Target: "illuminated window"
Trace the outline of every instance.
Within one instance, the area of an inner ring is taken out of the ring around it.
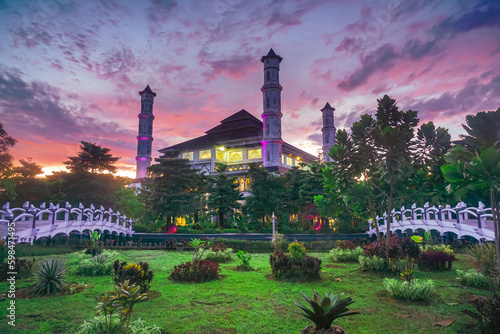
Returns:
[[[285,162],[285,157],[286,156],[282,155],[282,161],[281,161],[283,165]]]
[[[246,179],[245,190],[248,191],[250,190],[250,179],[248,178]]]
[[[225,152],[217,152],[216,155],[216,159],[218,160],[225,161]]]
[[[237,161],[241,161],[243,160],[242,151],[232,151],[234,152],[230,152],[229,157],[229,161],[232,162]]]
[[[248,159],[258,159],[262,158],[262,150],[260,149],[250,149],[252,150],[248,150]]]
[[[287,160],[287,165],[292,166],[292,158],[291,157],[287,157],[286,162]]]
[[[184,152],[183,154],[182,152],[182,157],[183,159],[187,159],[191,161],[193,160],[193,152]]]
[[[211,150],[200,150],[199,153],[199,159],[211,159]]]
[[[244,189],[245,187],[245,183],[244,178],[241,178],[240,181],[239,187],[239,191],[242,192],[246,189]]]
[[[186,221],[185,217],[176,217],[176,225],[179,226],[184,226],[186,225]]]

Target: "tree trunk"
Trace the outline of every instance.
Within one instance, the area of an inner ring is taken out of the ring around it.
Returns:
[[[223,228],[224,226],[224,214],[220,209],[219,211],[219,228]]]
[[[374,223],[376,230],[376,234],[377,240],[380,240],[380,233],[378,223],[376,220],[376,215],[374,211],[374,210],[370,209],[374,206],[372,206],[372,202],[370,196],[368,196],[369,205],[371,217]]]

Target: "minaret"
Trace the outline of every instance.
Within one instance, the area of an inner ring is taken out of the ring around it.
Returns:
[[[334,114],[335,108],[331,107],[328,101],[325,106],[321,111],[322,111],[323,126],[322,131],[323,145],[322,149],[323,149],[323,162],[329,162],[333,161],[331,157],[328,154],[333,146],[334,146],[335,140],[336,129],[334,125]]]
[[[136,162],[137,160],[136,174],[136,178],[143,178],[147,176],[147,169],[150,165],[152,160],[151,155],[151,151],[153,138],[152,134],[153,128],[153,122],[154,118],[153,113],[153,106],[155,94],[150,88],[148,84],[144,90],[139,92],[141,99],[141,111],[139,115],[139,127],[137,139],[138,140]]]
[[[279,65],[283,58],[278,55],[271,48],[269,53],[260,59],[264,64],[264,84],[261,89],[263,93],[263,112],[262,116],[263,122],[263,138],[262,142],[263,148],[263,162],[264,167],[277,167],[281,165],[282,147],[283,141],[281,131],[281,93],[282,87],[279,83]]]

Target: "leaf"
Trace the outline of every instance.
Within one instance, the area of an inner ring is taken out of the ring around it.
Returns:
[[[420,236],[414,235],[416,236],[412,236],[411,239],[417,243],[422,243],[423,239],[421,236]]]
[[[433,326],[447,327],[456,320],[441,320],[443,321],[433,323]]]
[[[486,170],[486,171],[491,172],[493,168],[497,166],[499,162],[499,158],[498,151],[493,147],[489,147],[484,151],[482,152],[480,157]]]

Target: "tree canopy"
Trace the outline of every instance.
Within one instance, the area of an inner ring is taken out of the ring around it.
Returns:
[[[110,149],[102,147],[99,145],[91,143],[85,141],[81,141],[80,150],[77,157],[68,157],[68,161],[64,162],[69,170],[74,173],[79,172],[101,173],[107,171],[112,173],[116,173],[116,167],[112,165],[119,160],[119,157],[114,157],[109,153]]]

